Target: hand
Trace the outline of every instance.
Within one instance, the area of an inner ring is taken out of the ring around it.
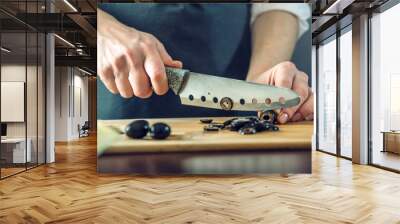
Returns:
[[[270,69],[266,71],[252,80],[247,80],[250,81],[277,86],[278,87],[282,87],[289,88],[296,92],[300,97],[300,102],[297,106],[289,108],[282,109],[278,115],[278,119],[279,123],[286,123],[289,121],[313,120],[314,113],[313,109],[314,109],[313,103],[314,99],[311,89],[308,85],[308,76],[303,72],[298,70],[294,64],[290,62],[283,62],[276,65]]]
[[[104,12],[100,11],[98,16],[99,20],[97,40],[98,46],[98,66],[99,76],[108,90],[115,94],[119,93],[122,97],[127,98],[135,96],[142,98],[147,98],[151,96],[153,91],[159,95],[165,94],[169,88],[164,65],[181,68],[183,64],[179,61],[173,60],[166,50],[161,42],[157,38],[150,34],[142,32],[122,24],[109,15]]]

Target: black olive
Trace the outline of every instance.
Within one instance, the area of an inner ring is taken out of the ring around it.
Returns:
[[[233,120],[230,125],[230,130],[233,131],[237,131],[245,125],[252,123],[254,122],[249,119],[245,118],[241,118],[239,119]]]
[[[200,119],[200,122],[206,124],[208,124],[212,122],[214,120],[212,119]]]
[[[259,132],[264,131],[268,129],[268,126],[260,122],[258,122],[254,124],[254,127],[257,132]]]
[[[167,138],[170,134],[171,133],[171,129],[170,126],[164,123],[158,122],[160,123],[156,123],[151,126],[150,131],[151,137],[155,139],[163,139]]]
[[[223,121],[224,128],[225,127],[231,124],[232,122],[233,121],[239,119],[237,118],[233,118],[228,120],[227,119],[224,123]]]
[[[271,124],[270,122],[263,120],[265,121],[263,121],[260,123],[264,126],[264,130],[272,130],[272,129],[274,125],[275,124]]]
[[[149,123],[145,120],[135,120],[127,125],[125,129],[125,131],[126,135],[132,138],[138,139],[142,138],[147,135],[148,132],[150,128],[149,127]]]

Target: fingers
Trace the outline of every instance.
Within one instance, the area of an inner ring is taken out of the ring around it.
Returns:
[[[133,91],[134,95],[140,98],[147,98],[151,96],[152,92],[152,90],[150,84],[149,79],[144,68],[143,63],[144,59],[142,54],[134,55],[132,54],[134,53],[128,53],[127,57],[128,59],[130,72],[129,70],[129,77],[128,79]]]
[[[309,91],[309,96],[308,98],[299,109],[298,111],[302,116],[305,120],[309,121],[313,120],[314,116],[314,96],[310,88]]]
[[[282,87],[292,89],[293,84],[295,77],[296,68],[292,63],[288,62],[284,62],[284,63],[279,64],[276,68],[273,73],[272,84],[273,84],[278,87]],[[294,114],[289,114],[288,111],[283,109],[278,116],[278,119],[279,123],[284,123],[288,122],[291,117],[292,116],[289,116]]]
[[[313,99],[309,100],[311,92],[308,83],[308,76],[303,72],[299,71],[293,63],[289,62],[284,62],[278,65],[277,65],[273,72],[273,77],[272,82],[275,86],[287,88],[291,89],[299,95],[300,101],[298,105],[293,107],[289,108],[282,109],[278,117],[278,121],[281,123],[286,123],[290,120],[293,121],[297,121],[305,119],[305,117],[309,118],[312,117],[313,109]],[[303,106],[307,101],[307,105]],[[302,108],[302,111],[299,110]]]
[[[150,78],[153,89],[156,94],[161,95],[165,94],[168,90],[169,89],[168,85],[168,81],[166,76],[165,69],[163,61],[162,61],[158,51],[154,48],[150,48],[146,49],[146,58],[144,64],[145,69],[147,73],[147,74]]]
[[[290,108],[289,108],[282,110],[288,114],[288,118],[292,120],[292,121],[296,121],[303,120],[303,117],[301,113],[298,113],[298,110],[304,102],[308,99],[309,95],[308,78],[306,74],[302,72],[298,72],[294,79],[292,87],[292,90],[298,94],[300,98],[300,101],[298,105]]]
[[[125,98],[129,98],[133,96],[133,90],[128,79],[129,73],[128,75],[128,71],[123,71],[123,72],[116,74],[115,75],[115,82],[119,92],[121,96]]]
[[[166,94],[169,88],[165,70],[165,66],[177,67],[182,68],[182,62],[173,59],[167,52],[162,43],[157,40],[153,35],[141,32],[135,31],[139,37],[131,41],[127,39],[124,41],[115,40],[106,42],[100,47],[100,60],[98,60],[99,71],[101,71],[100,77],[107,89],[114,93],[120,93],[121,96],[127,98],[134,96],[142,98],[150,97],[153,91],[159,95]]]
[[[107,67],[99,74],[100,78],[108,90],[114,94],[116,94],[118,93],[118,89],[115,82],[115,79],[112,68],[111,67]]]
[[[273,75],[273,82],[272,84],[278,87],[291,88],[292,88],[293,81],[296,73],[297,71],[297,69],[293,63],[289,62],[285,62],[278,64],[277,68],[274,70]]]
[[[97,70],[99,71],[99,76],[101,80],[104,84],[105,86],[111,93],[116,94],[118,93],[118,90],[115,83],[115,79],[112,68],[111,66],[104,66],[104,57],[99,57],[98,55],[97,59],[98,63],[97,62],[98,66]]]

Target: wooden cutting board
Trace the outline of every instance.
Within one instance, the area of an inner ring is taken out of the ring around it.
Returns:
[[[206,125],[200,122],[200,118],[176,118],[172,119],[147,119],[151,124],[157,122],[164,122],[170,125],[172,130],[171,136],[164,140],[154,140],[149,137],[142,139],[130,139],[121,132],[124,128],[131,120],[98,120],[98,155],[107,154],[144,153],[177,152],[221,151],[226,150],[232,151],[261,150],[275,149],[285,150],[302,149],[311,149],[311,142],[313,130],[313,122],[296,122],[283,125],[279,125],[280,131],[274,132],[262,132],[252,135],[241,135],[237,132],[233,132],[228,130],[222,130],[214,132],[204,132],[202,128]],[[222,122],[230,118],[226,117],[224,118],[213,118],[215,122]]]

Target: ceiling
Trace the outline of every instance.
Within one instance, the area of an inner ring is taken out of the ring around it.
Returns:
[[[47,0],[47,5],[45,0],[0,0],[0,24],[2,32],[2,45],[12,51],[8,53],[2,51],[2,55],[6,55],[9,60],[19,61],[24,60],[26,56],[28,59],[37,57],[37,51],[43,48],[44,44],[37,44],[37,33],[50,32],[57,34],[55,42],[56,66],[58,63],[71,65],[71,61],[75,63],[74,66],[80,66],[79,61],[84,61],[85,68],[95,73],[96,69],[96,0]],[[81,56],[83,60],[76,60],[80,58]]]
[[[28,52],[28,58],[32,55],[33,58],[37,50],[37,46],[35,35],[29,33],[25,39],[25,32],[55,32],[60,38],[55,38],[55,43],[56,63],[59,65],[65,65],[84,66],[92,71],[96,71],[96,0],[47,0],[47,6],[45,0],[0,0],[0,24],[2,32],[2,45],[13,51],[7,55],[10,58],[24,58]],[[367,9],[376,7],[386,2],[388,0],[313,0],[297,1],[293,0],[292,2],[306,2],[312,4],[312,26],[313,40],[320,36],[329,35],[328,31],[335,25],[338,20],[348,15],[354,15]],[[122,0],[113,2],[134,2],[132,1]],[[276,0],[271,2],[289,2]],[[108,0],[102,0],[101,2],[112,2]],[[27,50],[24,49],[27,41]],[[332,28],[330,32],[336,32]],[[40,44],[39,48],[44,47]]]

